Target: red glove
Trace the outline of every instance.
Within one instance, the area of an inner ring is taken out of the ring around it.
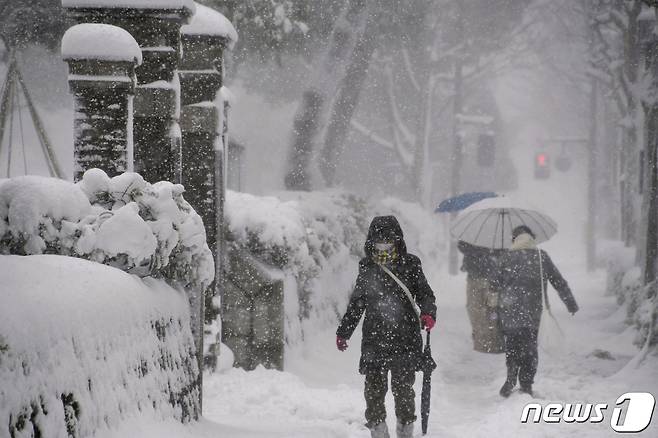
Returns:
[[[427,314],[420,315],[420,319],[423,327],[424,328],[428,331],[432,330],[435,324],[435,320],[432,316]]]
[[[338,350],[340,351],[344,351],[348,348],[348,344],[346,339],[342,338],[339,336],[337,336],[336,339],[336,345]]]

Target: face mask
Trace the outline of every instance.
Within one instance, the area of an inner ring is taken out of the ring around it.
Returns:
[[[386,264],[390,263],[397,258],[396,247],[394,243],[379,242],[374,244],[375,249],[374,254],[374,259],[376,263],[381,264]]]

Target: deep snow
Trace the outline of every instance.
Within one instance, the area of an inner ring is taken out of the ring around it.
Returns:
[[[157,423],[145,418],[128,422],[115,431],[98,435],[104,438],[124,436],[157,437],[305,438],[309,437],[368,438],[370,433],[363,427],[363,378],[357,373],[360,336],[358,328],[346,353],[337,352],[334,343],[334,329],[327,328],[318,332],[288,355],[285,372],[259,369],[249,373],[239,369],[204,376],[204,421],[186,427],[173,423]],[[509,437],[593,437],[618,436],[609,426],[609,415],[602,424],[521,424],[519,420],[524,405],[533,399],[517,393],[505,401],[499,397],[498,390],[505,377],[504,356],[473,352],[471,345],[469,327],[465,309],[464,276],[449,278],[438,271],[429,274],[431,284],[438,290],[438,324],[433,332],[432,347],[439,366],[433,375],[432,404],[428,437],[454,438],[473,437],[489,437],[496,433]],[[540,365],[535,387],[541,398],[542,405],[553,401],[572,402],[604,402],[613,406],[617,397],[626,392],[648,391],[658,395],[658,359],[650,356],[638,369],[628,363],[638,351],[632,346],[633,330],[624,324],[624,311],[618,308],[613,297],[603,296],[605,273],[585,274],[583,265],[562,263],[561,267],[577,295],[582,310],[572,318],[558,302],[553,308],[566,334],[566,347],[562,353],[552,356],[540,350]],[[653,437],[658,436],[658,426],[655,419],[646,431],[634,436]],[[393,401],[390,392],[387,397],[388,425],[394,427]],[[600,359],[591,354],[597,349],[609,351],[615,360]],[[420,391],[420,373],[416,385],[418,402]],[[560,257],[555,255],[556,263],[560,264]]]
[[[72,422],[80,436],[89,437],[95,430],[117,427],[131,413],[140,411],[155,418],[182,418],[189,407],[195,407],[197,364],[188,353],[194,348],[187,297],[162,281],[151,278],[143,280],[106,265],[76,258],[56,255],[8,256],[0,255],[0,425],[0,437],[7,437],[11,431],[7,425],[17,426],[16,437],[32,436],[32,424],[20,428],[20,414],[33,418],[43,437],[67,437],[65,413],[62,406],[65,394],[71,394],[71,407],[80,412]]]

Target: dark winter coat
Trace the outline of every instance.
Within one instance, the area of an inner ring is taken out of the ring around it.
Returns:
[[[575,312],[579,309],[576,301],[567,283],[546,252],[542,250],[532,249],[507,250],[500,258],[500,273],[494,280],[494,286],[499,292],[499,317],[504,331],[508,331],[523,328],[539,328],[543,305],[542,286],[540,282],[540,275],[539,254],[541,253],[544,275],[542,280],[546,289],[548,281],[556,290],[560,298],[570,312]]]
[[[492,249],[480,247],[473,245],[463,241],[458,241],[458,250],[463,253],[463,261],[461,270],[467,273],[471,278],[478,278],[489,279],[498,274],[497,260],[504,250]]]
[[[421,310],[421,314],[427,314],[436,319],[435,297],[424,275],[419,258],[407,252],[402,231],[398,222],[392,215],[373,218],[365,245],[365,257],[360,261],[358,278],[346,312],[336,332],[339,337],[349,339],[360,321],[361,317],[365,312],[359,372],[365,374],[375,371],[395,369],[418,369],[421,356],[422,341],[418,318],[411,304],[402,289],[373,260],[374,242],[382,237],[395,238],[399,257],[387,267],[407,286]]]

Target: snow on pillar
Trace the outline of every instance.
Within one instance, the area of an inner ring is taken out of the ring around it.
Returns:
[[[134,155],[135,171],[140,173],[149,182],[165,181],[181,182],[181,131],[179,126],[180,96],[177,71],[180,55],[180,29],[193,14],[195,5],[192,0],[62,0],[62,4],[73,18],[79,22],[107,23],[122,27],[134,37],[142,51],[143,63],[136,69],[137,81],[134,103]]]
[[[69,67],[69,86],[74,98],[74,181],[80,180],[84,172],[91,168],[99,168],[105,171],[108,175],[113,176],[132,169],[132,101],[135,88],[135,69],[142,61],[142,54],[134,38],[126,31],[118,27],[104,24],[79,24],[68,29],[62,40],[62,55]]]

